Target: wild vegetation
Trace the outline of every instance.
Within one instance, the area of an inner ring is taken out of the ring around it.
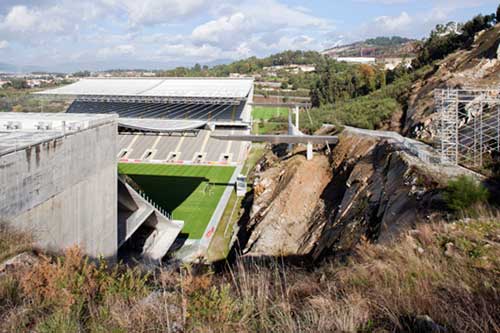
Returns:
[[[62,112],[69,106],[68,102],[59,100],[43,101],[30,94],[44,88],[55,87],[56,85],[44,85],[39,88],[29,88],[26,80],[22,79],[11,79],[8,84],[1,88],[0,89],[0,112],[4,111],[19,112]],[[60,84],[66,84],[69,82],[61,81]]]
[[[498,20],[497,14],[482,15],[480,14],[464,24],[458,24],[451,22],[445,25],[440,24],[431,32],[429,38],[427,38],[421,46],[416,58],[412,64],[415,69],[432,63],[437,60],[442,59],[451,53],[459,49],[465,49],[471,46],[477,33],[483,30],[491,28]]]
[[[399,45],[410,42],[413,40],[406,38],[397,36],[393,36],[391,37],[378,37],[365,40],[366,45],[367,44],[379,46],[390,46]]]
[[[391,77],[391,83],[383,86],[365,95],[349,99],[341,99],[337,100],[333,103],[320,104],[320,106],[312,109],[309,113],[312,119],[309,123],[303,122],[304,127],[312,133],[324,123],[331,123],[340,126],[345,125],[371,129],[378,129],[384,125],[394,115],[403,113],[407,105],[407,95],[410,88],[414,81],[425,76],[432,72],[433,68],[430,66],[425,66],[414,72],[409,72],[403,71],[394,78]]]
[[[171,70],[164,71],[158,74],[164,76],[227,76],[231,73],[250,74],[256,73],[265,67],[276,66],[280,66],[294,64],[317,64],[324,61],[324,57],[319,53],[315,51],[291,51],[290,50],[279,53],[263,58],[252,57],[228,64],[218,65],[211,67],[197,64],[191,68],[181,67]]]
[[[476,206],[488,201],[489,197],[489,192],[484,186],[473,178],[469,176],[462,175],[456,179],[450,180],[445,193],[445,200],[447,203],[449,208],[455,212],[465,212],[469,214],[474,214]]]
[[[175,69],[155,72],[157,76],[191,77],[228,77],[231,73],[248,74],[262,74],[262,79],[266,81],[272,81],[283,82],[290,86],[290,89],[296,90],[300,88],[307,90],[315,79],[315,73],[300,73],[294,74],[284,70],[279,70],[279,75],[276,77],[273,76],[267,77],[263,70],[265,67],[278,66],[282,66],[294,64],[299,65],[317,65],[325,62],[325,57],[318,52],[314,51],[293,51],[289,50],[262,58],[252,57],[226,64],[212,66],[196,64],[192,68],[184,67],[177,67]]]
[[[445,25],[438,25],[426,40],[421,43],[416,58],[413,62],[411,69],[400,66],[391,71],[386,71],[369,66],[351,66],[344,64],[340,64],[332,60],[328,61],[322,66],[318,67],[318,79],[311,91],[311,102],[316,108],[311,111],[315,123],[309,127],[313,130],[323,122],[331,122],[343,125],[349,125],[372,129],[383,128],[393,115],[400,116],[406,111],[411,86],[418,80],[436,71],[434,64],[456,50],[469,48],[474,40],[475,35],[482,30],[491,28],[497,21],[496,14],[490,15],[478,15],[464,24],[449,23]]]
[[[425,224],[396,240],[392,246],[361,243],[345,262],[331,261],[311,270],[290,266],[280,260],[239,262],[222,273],[215,273],[208,268],[184,267],[174,271],[163,269],[148,273],[122,266],[110,266],[103,261],[93,263],[84,258],[78,249],[71,249],[62,257],[40,256],[37,263],[30,267],[0,274],[0,331],[79,332],[183,332],[242,332],[409,331],[493,332],[500,329],[499,305],[500,229],[499,216],[493,214],[487,218]],[[1,240],[12,235],[2,228]]]

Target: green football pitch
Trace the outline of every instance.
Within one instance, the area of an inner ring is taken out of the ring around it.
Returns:
[[[184,221],[184,227],[182,231],[190,239],[200,239],[213,214],[222,195],[234,172],[235,167],[207,166],[175,165],[143,164],[125,164],[119,163],[119,173],[129,175],[153,201],[169,212],[173,212],[173,219]]]
[[[258,106],[254,107],[252,112],[252,116],[254,120],[268,120],[274,117],[287,117],[288,115],[288,108],[280,107],[267,107]]]

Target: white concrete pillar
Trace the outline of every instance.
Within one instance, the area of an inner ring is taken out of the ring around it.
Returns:
[[[295,108],[295,114],[296,118],[295,125],[298,131],[299,129],[300,131],[299,122],[299,108],[297,105]]]
[[[307,145],[307,152],[306,154],[307,160],[312,160],[313,158],[313,146],[311,142],[308,142]]]

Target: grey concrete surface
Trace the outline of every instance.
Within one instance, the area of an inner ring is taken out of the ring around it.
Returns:
[[[143,194],[138,193],[131,185],[127,183],[128,178],[124,176],[119,176],[118,181],[118,245],[121,246],[143,225],[151,227],[155,230],[148,238],[143,248],[142,257],[149,262],[160,262],[170,248],[181,231],[184,225],[184,221],[173,221],[170,215],[151,201]]]
[[[117,118],[113,115],[96,117],[99,121],[92,124],[92,117],[80,121],[65,114],[65,120],[78,122],[70,132],[60,126],[65,123],[54,124],[53,133],[44,136],[41,142],[36,134],[32,143],[25,139],[22,145],[15,145],[16,149],[7,151],[0,155],[0,219],[18,228],[31,232],[41,247],[53,251],[60,251],[77,243],[89,256],[115,257],[117,250],[117,172],[116,168],[117,126]],[[37,114],[23,123],[27,124],[37,117],[44,120],[45,114]],[[2,133],[18,134],[22,131],[35,131],[27,128]]]

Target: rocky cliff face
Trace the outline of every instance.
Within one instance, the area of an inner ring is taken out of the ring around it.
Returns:
[[[323,210],[323,203],[320,198],[324,189],[331,180],[331,173],[328,158],[324,155],[318,156],[312,161],[307,161],[303,155],[297,155],[286,161],[278,162],[271,156],[267,156],[267,162],[274,161],[274,165],[262,172],[259,176],[254,189],[254,200],[250,215],[250,220],[246,227],[251,233],[245,251],[248,255],[261,256],[280,256],[303,255],[308,254],[312,250],[316,236],[311,236],[318,220],[317,212]]]
[[[450,55],[437,64],[434,72],[414,84],[409,95],[408,108],[405,116],[403,132],[405,135],[428,140],[432,140],[436,133],[435,120],[434,90],[441,88],[455,88],[497,86],[500,82],[500,54],[499,50],[500,38],[500,23],[493,28],[478,34],[474,43],[469,50],[461,50]]]
[[[433,215],[442,213],[443,205],[440,198],[439,189],[449,177],[467,171],[453,167],[445,169],[421,160],[410,152],[406,147],[396,140],[381,136],[360,135],[346,131],[341,135],[339,144],[334,148],[330,159],[323,155],[316,155],[313,161],[306,161],[303,156],[295,156],[284,162],[274,160],[268,168],[261,173],[255,187],[255,195],[249,221],[244,227],[250,236],[244,251],[247,256],[311,256],[317,259],[326,254],[341,254],[347,252],[363,238],[385,242],[404,231],[414,227],[418,223],[432,219]]]

